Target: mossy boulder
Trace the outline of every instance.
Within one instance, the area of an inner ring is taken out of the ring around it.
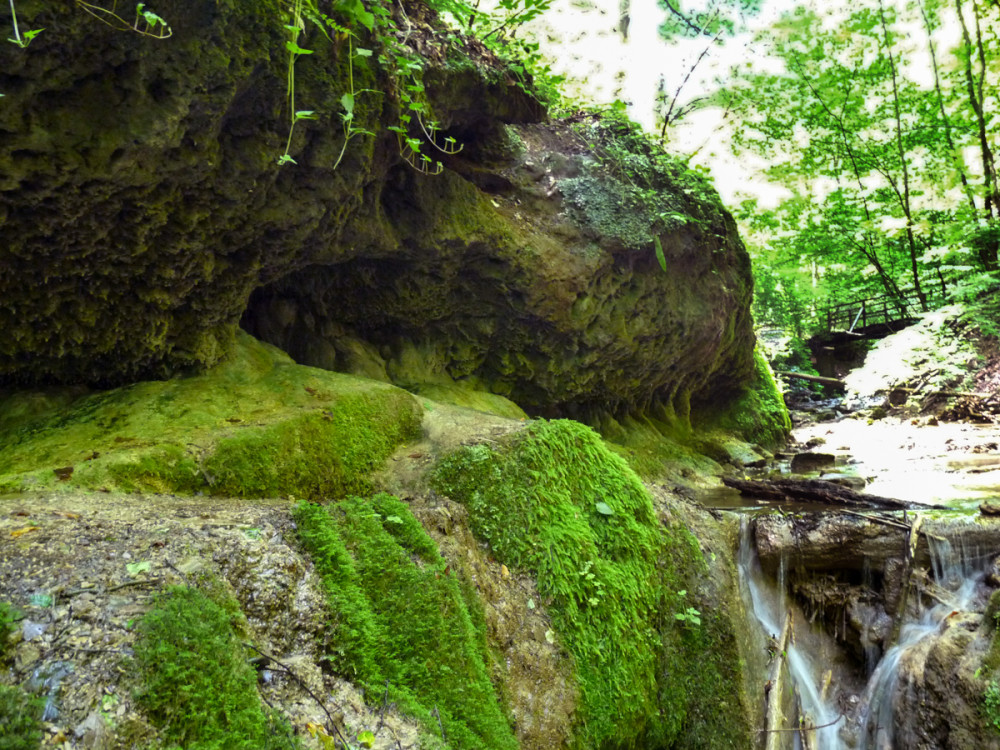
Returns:
[[[152,381],[103,392],[85,393],[66,389],[32,393],[16,392],[0,399],[0,488],[7,492],[37,489],[80,488],[109,490],[208,494],[245,497],[295,496],[315,499],[371,490],[367,477],[402,442],[419,434],[422,409],[413,396],[393,386],[297,365],[273,347],[241,334],[230,358],[204,374],[166,381]]]
[[[553,634],[572,656],[581,697],[571,746],[586,748],[670,747],[746,748],[752,746],[752,711],[743,691],[744,679],[730,615],[716,602],[711,612],[696,592],[708,570],[698,542],[678,520],[659,513],[648,491],[624,461],[607,448],[596,433],[577,422],[540,420],[495,448],[477,444],[444,459],[434,473],[435,489],[467,506],[473,531],[510,570],[523,570],[537,580],[538,592],[553,621]]]
[[[23,0],[16,9],[21,28],[45,28],[27,50],[5,44],[0,50],[0,215],[5,239],[0,251],[0,384],[83,383],[104,386],[164,377],[212,365],[227,353],[252,290],[314,262],[336,263],[367,253],[369,238],[393,234],[382,209],[387,185],[410,171],[388,126],[400,123],[393,78],[373,57],[348,63],[349,44],[327,38],[311,20],[297,42],[314,53],[300,56],[295,65],[295,107],[315,111],[319,120],[298,122],[289,149],[297,164],[278,166],[289,133],[287,32],[288,6],[274,0],[246,3],[162,0],[154,9],[174,30],[167,40],[133,34],[131,15],[120,25],[106,9],[59,8],[38,0]],[[540,118],[543,108],[515,84],[513,75],[483,52],[454,43],[453,56],[466,61],[462,67],[444,63],[442,42],[425,23],[409,43],[442,57],[428,83],[428,98],[439,103],[450,128]],[[342,97],[353,87],[357,93],[352,125],[376,135],[354,137],[344,150]],[[462,95],[476,98],[442,107],[453,81]],[[354,21],[359,46],[375,47],[365,27]]]
[[[708,429],[720,429],[740,437],[750,443],[767,448],[772,448],[782,444],[788,439],[792,426],[788,411],[769,365],[759,348],[754,350],[754,374],[741,388],[734,399],[727,401],[708,401],[695,405],[698,426]]]

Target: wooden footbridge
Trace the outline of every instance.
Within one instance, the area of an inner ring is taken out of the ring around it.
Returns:
[[[916,295],[900,297],[885,295],[850,301],[830,306],[820,312],[821,320],[825,320],[825,330],[814,335],[806,342],[813,356],[817,370],[825,377],[818,382],[825,382],[830,378],[838,378],[863,361],[867,347],[859,346],[859,342],[883,338],[902,329],[916,321],[922,308],[921,301]]]
[[[915,322],[922,308],[920,299],[915,295],[900,297],[886,295],[842,303],[828,307],[822,312],[826,325],[826,332],[813,337],[828,345],[850,340],[882,338]]]

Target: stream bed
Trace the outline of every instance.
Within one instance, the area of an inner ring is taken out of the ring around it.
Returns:
[[[766,687],[767,717],[761,747],[770,750],[908,750],[1000,748],[1000,735],[986,706],[985,695],[1000,675],[1000,647],[993,644],[998,622],[992,615],[1000,608],[1000,520],[977,512],[982,501],[1000,500],[1000,426],[893,420],[872,424],[856,418],[800,427],[795,436],[802,446],[835,454],[837,465],[828,471],[863,478],[870,493],[928,503],[928,510],[901,512],[841,513],[827,507],[774,505],[745,499],[727,488],[705,494],[701,502],[716,508],[741,511],[739,564],[744,600],[771,644],[772,664]]]

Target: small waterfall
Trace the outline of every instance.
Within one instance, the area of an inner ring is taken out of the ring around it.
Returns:
[[[819,727],[813,731],[805,729],[794,733],[793,747],[814,750],[840,750],[839,725],[840,712],[833,706],[825,689],[823,673],[814,662],[814,655],[801,642],[787,642],[785,649],[785,663],[798,699],[799,717],[791,716],[782,730],[793,729],[798,723],[805,727]],[[764,575],[750,537],[749,520],[744,516],[741,521],[738,563],[747,598],[758,621],[766,633],[780,643],[785,621],[789,615],[785,581],[786,568],[784,558],[780,564],[777,586]],[[767,748],[788,746],[778,743],[772,736],[767,743]],[[771,684],[771,690],[779,690],[779,686]],[[799,734],[807,734],[805,741]]]
[[[782,558],[774,580],[763,573],[751,535],[749,518],[741,518],[738,560],[745,599],[764,631],[782,647],[782,632],[790,612],[795,612],[795,640],[784,647],[787,683],[793,684],[798,708],[791,707],[791,701],[770,700],[767,750],[792,748],[810,750],[902,750],[903,737],[896,722],[899,714],[893,700],[898,693],[901,667],[917,656],[909,652],[925,639],[941,631],[942,624],[953,612],[975,610],[985,563],[996,551],[972,549],[963,534],[949,530],[950,541],[930,532],[920,537],[920,545],[928,543],[930,565],[906,575],[911,590],[908,607],[896,616],[902,618],[895,641],[880,657],[882,641],[869,638],[870,623],[876,616],[876,604],[859,612],[867,683],[851,716],[842,719],[829,684],[832,673],[826,670],[837,661],[831,636],[808,627],[788,593],[786,578],[791,574]],[[860,572],[864,587],[870,590],[874,572],[867,568]],[[817,727],[816,731],[787,731],[801,726]],[[776,689],[775,675],[772,671],[772,692]]]
[[[916,618],[905,619],[900,631],[898,642],[889,649],[872,674],[862,699],[862,710],[858,722],[860,731],[859,750],[895,750],[895,708],[893,700],[897,692],[900,664],[908,652],[929,636],[939,631],[942,622],[952,613],[969,609],[976,595],[977,588],[984,574],[974,568],[978,555],[967,549],[964,537],[960,534],[956,539],[958,550],[948,540],[928,536],[934,593],[937,602],[927,609],[918,604],[919,613]]]

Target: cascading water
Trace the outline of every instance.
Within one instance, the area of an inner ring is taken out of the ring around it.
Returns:
[[[977,588],[984,574],[974,569],[974,556],[966,549],[963,536],[959,536],[957,551],[949,541],[928,537],[931,556],[933,579],[938,588],[939,601],[932,607],[923,610],[917,618],[904,621],[897,643],[889,649],[872,674],[862,700],[862,710],[858,722],[860,733],[858,746],[860,750],[895,750],[896,716],[894,699],[897,694],[900,666],[908,652],[926,638],[938,632],[944,619],[954,612],[969,609],[976,595]]]
[[[784,649],[789,677],[795,686],[800,706],[799,725],[806,727],[817,727],[814,731],[805,730],[811,737],[808,746],[811,750],[839,750],[842,746],[838,734],[839,713],[825,694],[822,673],[807,650],[797,643],[789,641]],[[762,570],[750,537],[748,518],[742,517],[738,561],[746,596],[758,621],[766,633],[776,640],[780,638],[788,609],[785,592],[784,561],[780,567],[777,585],[767,579]],[[801,749],[804,745],[797,731],[793,740],[793,747]]]
[[[813,732],[801,731],[806,740],[799,739],[799,730],[791,741],[769,742],[766,746],[814,750],[903,750],[895,743],[897,714],[893,702],[898,690],[901,664],[905,663],[909,651],[926,638],[939,631],[943,620],[956,611],[969,610],[973,605],[978,586],[984,575],[977,567],[983,562],[977,550],[967,550],[962,534],[957,534],[952,542],[933,536],[926,537],[930,546],[931,569],[928,582],[923,588],[932,590],[937,603],[930,607],[922,607],[920,597],[914,595],[912,613],[902,621],[897,641],[874,666],[871,662],[879,649],[862,641],[869,678],[851,724],[842,717],[830,694],[823,647],[831,642],[804,627],[804,618],[796,629],[799,643],[789,642],[785,651],[785,661],[789,678],[794,683],[799,702],[798,714],[784,718],[782,732],[801,726],[818,728]],[[767,577],[761,568],[749,529],[749,519],[741,519],[740,545],[738,561],[747,601],[764,631],[777,640],[791,604],[787,601],[784,560],[779,564],[777,581]],[[865,571],[864,578],[868,582],[872,572]],[[807,646],[801,641],[813,639]]]

